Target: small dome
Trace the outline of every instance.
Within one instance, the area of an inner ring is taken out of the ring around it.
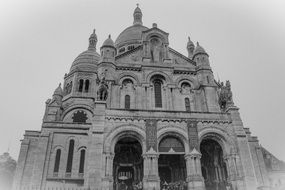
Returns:
[[[57,95],[62,96],[63,95],[63,91],[61,87],[61,82],[59,85],[55,90],[53,95]]]
[[[199,42],[197,42],[197,45],[195,49],[193,54],[195,55],[198,54],[202,53],[203,54],[207,54],[205,50],[202,46],[199,45]]]
[[[87,50],[83,52],[73,61],[70,71],[77,70],[75,69],[91,71],[96,69],[96,66],[100,59],[100,55],[94,50]]]
[[[142,12],[137,3],[137,6],[134,11],[134,15],[135,13],[139,13],[142,14]]]
[[[139,44],[141,40],[142,33],[143,31],[148,30],[148,28],[142,25],[134,25],[127,28],[122,32],[120,34],[117,38],[115,42],[115,46],[118,48],[126,44],[130,44],[134,43],[135,44]]]
[[[83,71],[91,71],[96,69],[96,66],[100,59],[100,55],[96,52],[97,36],[94,29],[89,39],[89,45],[88,50],[85,51],[78,55],[76,59],[73,62],[71,67],[70,72],[75,70],[77,69]]]
[[[109,35],[109,36],[104,42],[102,46],[102,47],[107,46],[108,46],[111,47],[109,46],[114,47],[114,43],[112,39],[111,40],[111,35]]]

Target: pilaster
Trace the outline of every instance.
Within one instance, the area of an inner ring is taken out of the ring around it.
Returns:
[[[257,181],[254,169],[253,161],[252,158],[248,141],[246,134],[243,128],[243,124],[239,114],[238,109],[236,106],[231,106],[227,108],[226,112],[230,113],[230,114],[232,121],[232,125],[236,136],[237,144],[239,152],[239,157],[241,162],[241,166],[239,166],[243,168],[239,168],[242,172],[243,176],[241,176],[244,180],[246,188],[244,189],[249,190],[256,189],[257,187]]]
[[[104,166],[103,170],[105,171],[104,176],[102,180],[102,190],[112,190],[113,188],[113,164],[114,154],[110,153],[105,153],[104,156],[105,160],[104,161],[103,167]]]
[[[202,155],[194,148],[192,152],[188,154],[185,155],[186,164],[187,174],[186,183],[187,181],[188,190],[204,190],[205,188],[204,181],[201,170],[201,165],[200,160]]]
[[[89,187],[91,189],[89,190],[97,189],[101,189],[102,187],[102,180],[103,172],[104,172],[102,167],[103,159],[103,137],[105,122],[105,118],[106,102],[104,101],[96,101],[95,104],[94,115],[92,119],[92,127],[90,128],[89,135],[89,139],[88,146],[87,150],[88,152],[87,156],[88,164],[85,186]]]
[[[21,146],[19,155],[17,165],[13,182],[12,190],[19,190],[21,186],[22,180],[23,175],[25,166],[26,164],[27,157],[29,146],[30,140],[28,139],[23,139],[21,143]]]
[[[158,171],[158,160],[159,156],[156,152],[151,149],[150,151],[143,155],[144,163],[144,176],[143,181],[144,189],[149,190],[159,190],[160,188],[160,181]]]
[[[32,186],[36,189],[40,189],[42,184],[45,165],[45,162],[47,158],[47,153],[49,141],[49,132],[42,132],[38,140],[37,152],[36,153],[34,165],[32,178],[31,181]]]

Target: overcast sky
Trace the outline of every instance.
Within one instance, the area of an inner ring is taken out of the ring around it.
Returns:
[[[230,80],[235,103],[240,109],[241,116],[245,127],[249,127],[253,135],[258,137],[261,145],[270,151],[279,158],[285,160],[285,127],[284,122],[285,114],[285,65],[285,0],[277,0],[174,0],[170,1],[162,0],[113,0],[45,0],[0,0],[0,79],[1,83],[0,104],[1,131],[0,136],[0,155],[10,147],[9,153],[17,160],[21,140],[25,130],[40,130],[45,107],[45,101],[52,96],[54,90],[63,79],[64,74],[69,71],[71,65],[76,56],[88,48],[88,39],[94,27],[98,37],[97,51],[110,33],[114,41],[119,33],[132,24],[133,20],[132,14],[138,2],[143,12],[143,24],[150,28],[155,21],[159,28],[169,33],[170,46],[187,56],[186,45],[188,35],[194,42],[198,41],[203,46],[210,56],[211,65],[215,76],[219,76],[220,80]]]

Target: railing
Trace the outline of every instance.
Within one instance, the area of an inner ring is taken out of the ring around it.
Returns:
[[[184,181],[176,181],[178,182],[174,182],[166,183],[168,182],[161,183],[160,188],[161,186],[161,190],[187,190],[187,183]]]
[[[23,186],[18,189],[16,190],[94,190],[86,187],[51,187],[39,188],[31,186]]]

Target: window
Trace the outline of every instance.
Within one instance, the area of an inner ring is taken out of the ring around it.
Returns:
[[[89,88],[89,80],[86,80],[85,83],[85,92],[88,92]]]
[[[130,109],[130,97],[131,96],[127,95],[125,97],[125,109]]]
[[[55,161],[54,169],[54,173],[58,173],[59,172],[60,160],[61,155],[61,151],[59,148],[56,152]]]
[[[84,83],[83,79],[80,79],[79,82],[79,87],[78,91],[81,92],[82,92],[83,88],[83,83]]]
[[[84,149],[80,151],[80,157],[79,172],[80,174],[84,173],[84,168],[85,156],[85,152],[86,152]]]
[[[72,169],[73,156],[74,150],[74,140],[72,140],[74,139],[70,140],[69,146],[68,157],[67,162],[66,173],[71,173]]]
[[[128,50],[130,50],[134,49],[134,46],[132,45],[130,46],[128,46]]]
[[[87,114],[83,111],[80,110],[80,111],[75,112],[72,118],[74,123],[86,123],[87,119],[88,119]]]
[[[125,50],[125,48],[124,47],[120,49],[119,52],[120,53],[124,52]]]
[[[186,111],[190,112],[191,111],[190,107],[190,103],[189,98],[185,98],[185,105]]]
[[[155,107],[161,108],[162,106],[162,101],[161,86],[161,81],[159,80],[155,80],[154,83],[154,89],[155,103]]]

